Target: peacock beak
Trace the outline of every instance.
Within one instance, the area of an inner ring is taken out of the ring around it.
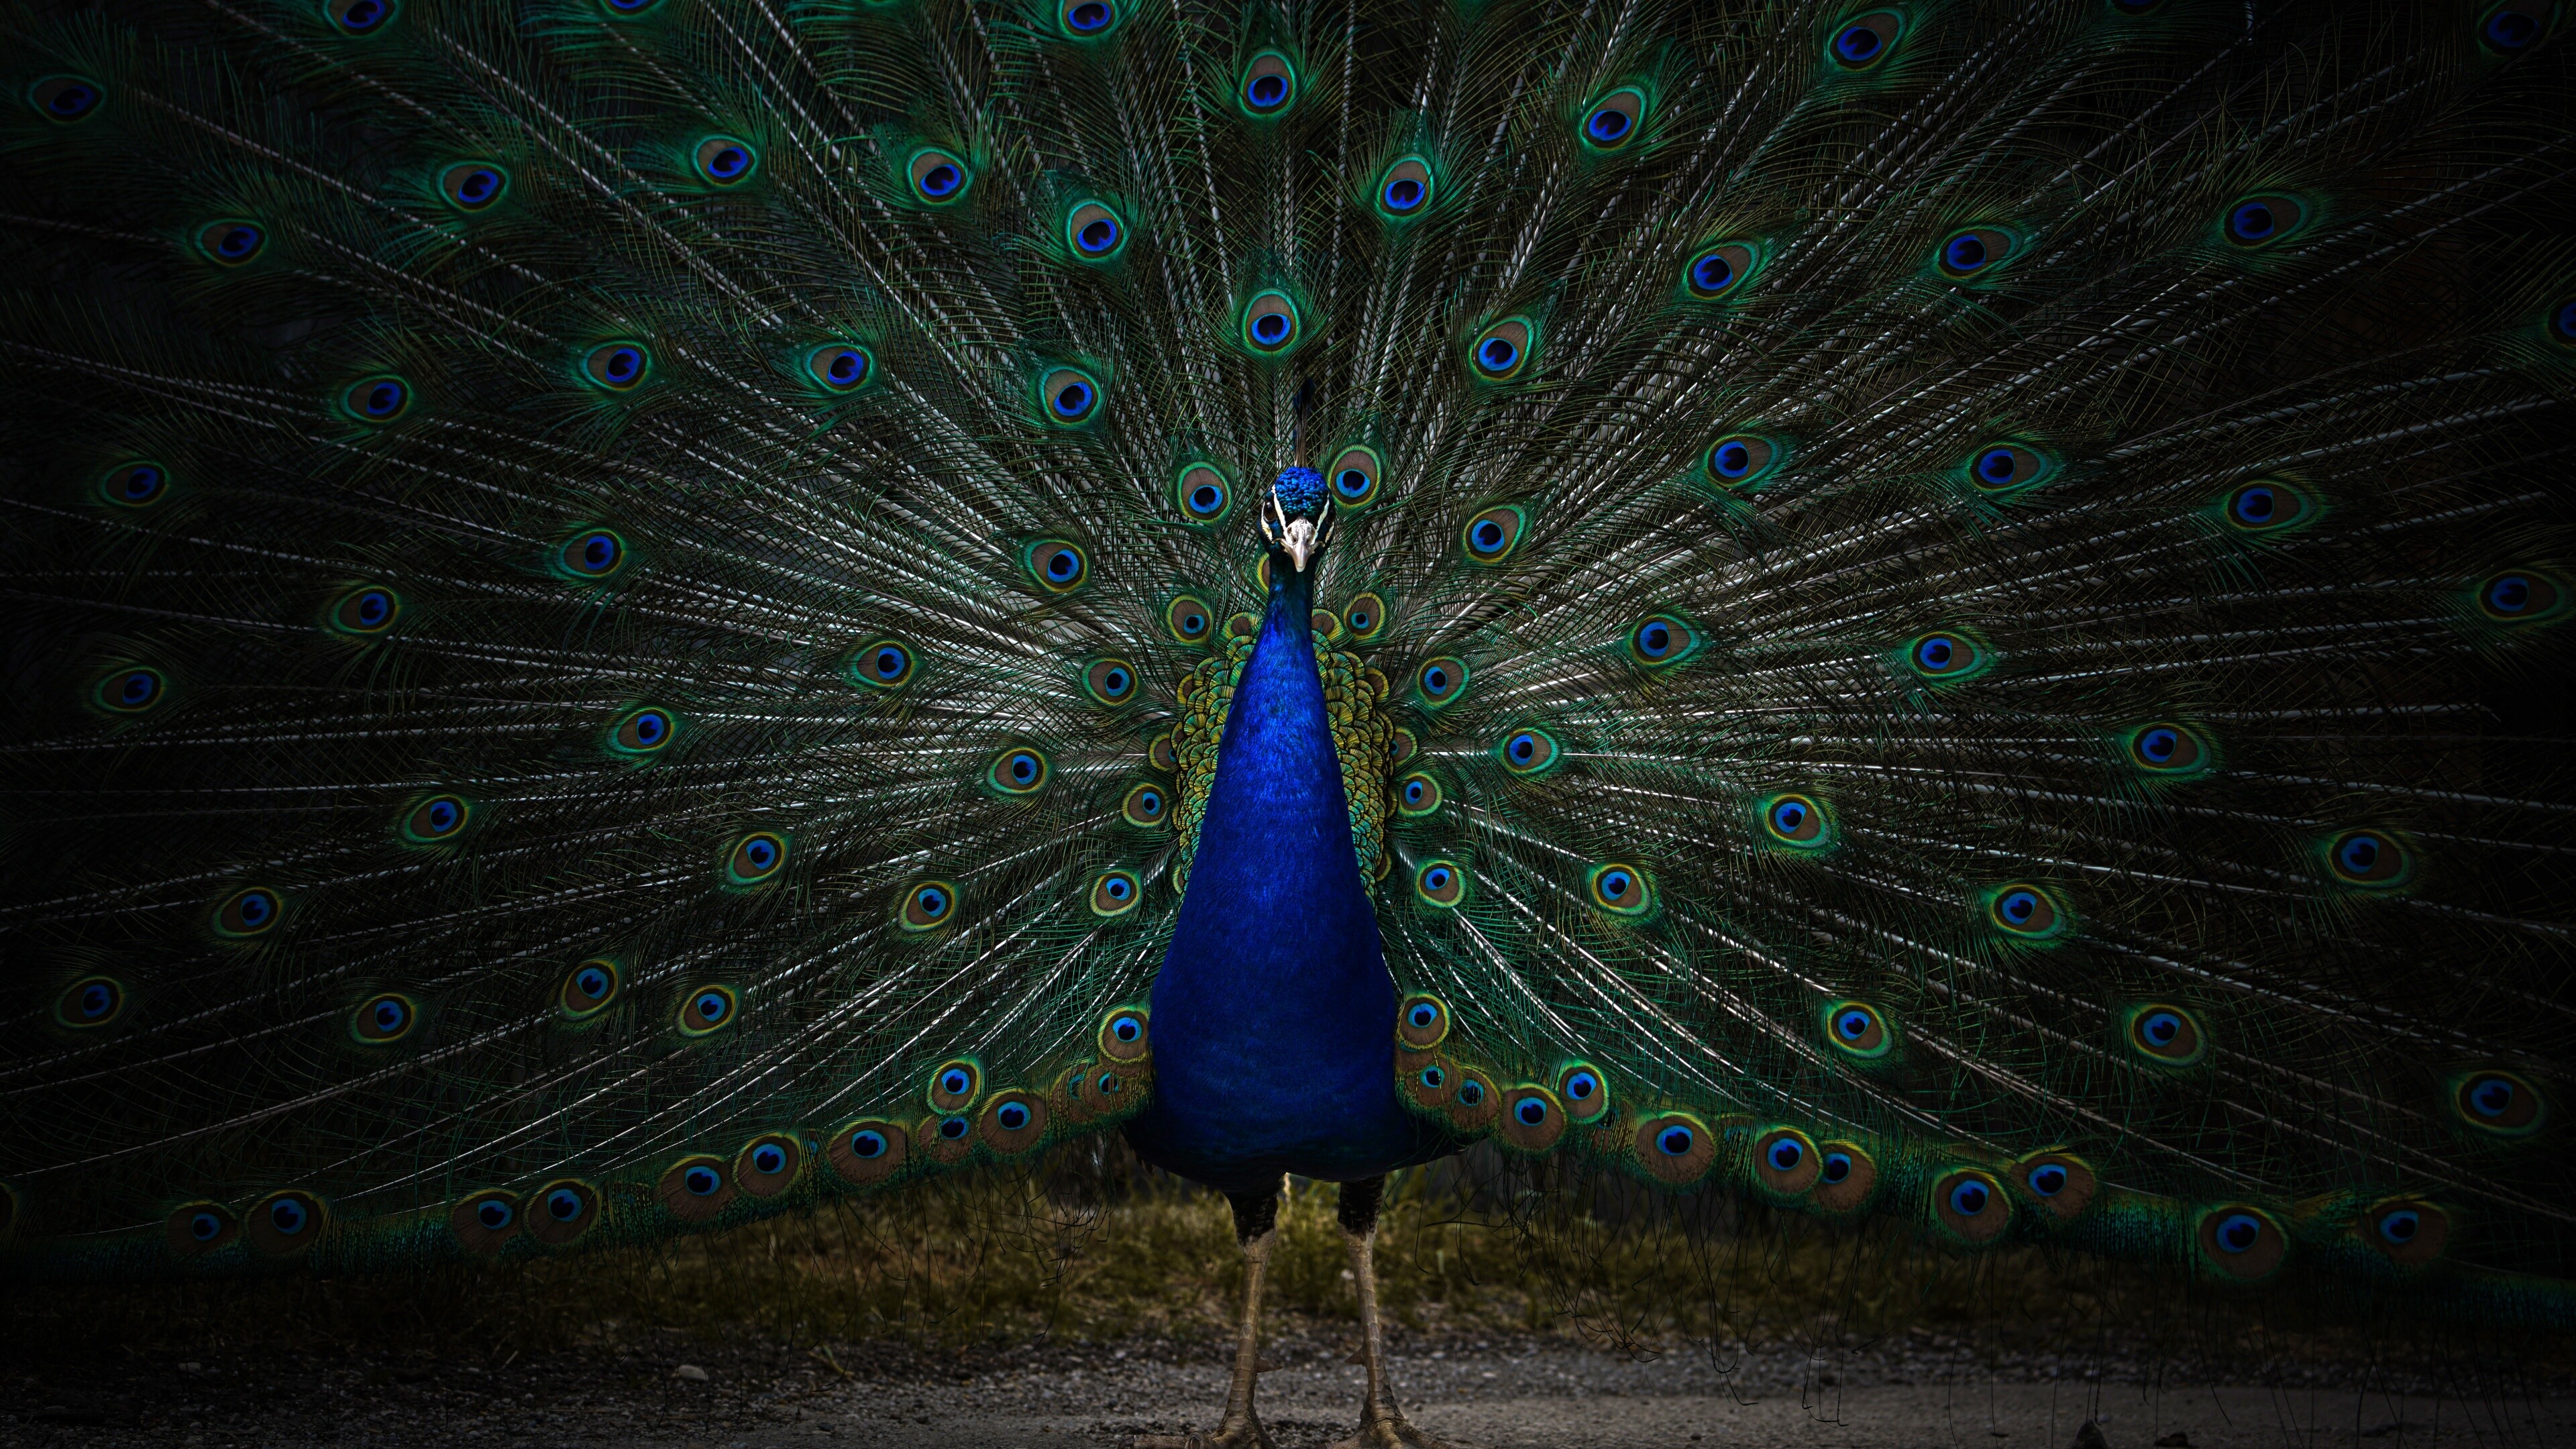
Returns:
[[[1305,519],[1292,520],[1285,531],[1282,546],[1290,556],[1297,571],[1301,573],[1305,570],[1308,562],[1319,549],[1319,540],[1314,526]]]

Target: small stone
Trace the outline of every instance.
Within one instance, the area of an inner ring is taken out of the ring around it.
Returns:
[[[705,1368],[692,1364],[683,1364],[674,1369],[672,1377],[680,1380],[703,1383],[709,1381],[711,1376]]]

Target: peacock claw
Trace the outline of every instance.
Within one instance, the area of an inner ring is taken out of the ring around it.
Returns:
[[[1451,1445],[1426,1433],[1413,1425],[1399,1412],[1389,1409],[1365,1415],[1356,1434],[1333,1443],[1328,1449],[1454,1449]]]
[[[1278,1449],[1275,1443],[1256,1419],[1247,1419],[1228,1428],[1223,1426],[1214,1434],[1203,1434],[1193,1431],[1178,1435],[1147,1434],[1138,1436],[1133,1442],[1134,1449]]]

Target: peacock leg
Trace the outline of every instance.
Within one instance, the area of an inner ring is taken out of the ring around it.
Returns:
[[[1333,1444],[1330,1449],[1450,1449],[1447,1445],[1411,1425],[1399,1411],[1386,1371],[1372,1260],[1372,1246],[1384,1180],[1383,1176],[1342,1184],[1337,1215],[1349,1244],[1361,1318],[1361,1355],[1366,1373],[1366,1393],[1358,1433]]]
[[[1275,1445],[1261,1425],[1252,1405],[1259,1367],[1257,1344],[1260,1293],[1267,1257],[1275,1241],[1279,1191],[1275,1187],[1264,1193],[1227,1194],[1245,1261],[1245,1289],[1231,1387],[1221,1422],[1213,1435],[1144,1435],[1135,1440],[1135,1449],[1275,1449]]]

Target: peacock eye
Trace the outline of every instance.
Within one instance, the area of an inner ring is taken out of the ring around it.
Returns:
[[[117,714],[141,714],[162,703],[167,691],[165,677],[158,671],[147,667],[132,667],[111,672],[94,687],[91,697],[103,708]]]
[[[1133,872],[1116,869],[1104,872],[1096,879],[1091,892],[1090,905],[1094,913],[1106,917],[1121,915],[1134,907],[1141,897],[1141,883]]]
[[[834,393],[851,393],[864,386],[875,374],[874,358],[865,348],[845,343],[830,343],[815,349],[807,355],[806,368],[808,375],[823,388]]]
[[[1656,1138],[1658,1149],[1668,1155],[1677,1157],[1689,1154],[1695,1144],[1695,1136],[1689,1128],[1677,1125],[1666,1127]]]
[[[2306,521],[2314,509],[2314,504],[2302,490],[2278,479],[2263,479],[2240,486],[2228,495],[2223,506],[2223,518],[2233,528],[2246,534],[2262,534],[2285,530]]]
[[[1600,151],[1615,151],[1625,146],[1641,128],[1645,109],[1645,94],[1634,88],[1623,87],[1602,98],[1585,115],[1581,128],[1582,138],[1586,145]]]
[[[1242,324],[1242,336],[1244,344],[1259,354],[1274,355],[1287,351],[1297,340],[1301,331],[1301,318],[1294,301],[1283,292],[1272,290],[1257,294],[1245,309]]]
[[[675,732],[671,716],[657,707],[635,710],[623,718],[611,733],[610,744],[618,752],[631,755],[650,755],[668,746]]]
[[[2402,884],[2411,872],[2407,850],[2393,838],[2375,831],[2353,831],[2338,837],[2328,846],[2327,857],[2331,872],[2344,883],[2373,887],[2387,887]]]
[[[101,495],[111,503],[134,508],[146,507],[160,500],[168,485],[168,472],[161,464],[138,460],[120,464],[105,475],[100,486]]]
[[[738,1010],[738,999],[731,988],[718,986],[702,988],[691,994],[682,1012],[681,1028],[685,1034],[702,1035],[725,1025],[733,1019]]]
[[[2480,583],[2476,591],[2478,608],[2486,617],[2500,623],[2519,624],[2555,617],[2566,601],[2567,593],[2554,579],[2535,572],[2513,570],[2491,576]]]
[[[2204,1051],[2205,1037],[2194,1015],[2181,1007],[2152,1003],[2134,1012],[2129,1029],[2130,1045],[2151,1059],[2173,1065],[2187,1065],[2197,1061]]]
[[[1845,1000],[1829,1006],[1825,1016],[1828,1042],[1851,1057],[1866,1062],[1885,1057],[1892,1047],[1892,1039],[1883,1017],[1876,1008],[1864,1002]]]
[[[650,363],[649,354],[641,345],[633,342],[613,342],[594,348],[586,354],[583,366],[588,377],[599,386],[615,391],[631,390],[645,379]]]
[[[329,622],[342,633],[362,636],[380,634],[394,623],[400,609],[400,601],[393,593],[381,587],[364,586],[342,595],[332,608]]]
[[[1894,44],[1902,30],[1902,17],[1893,11],[1875,11],[1857,17],[1836,28],[1829,45],[1831,57],[1842,68],[1853,71],[1864,71],[1876,65]]]
[[[1087,579],[1087,557],[1079,546],[1067,541],[1048,539],[1030,545],[1023,556],[1025,565],[1036,582],[1049,593],[1068,593],[1080,587]]]
[[[1245,70],[1241,91],[1244,108],[1256,116],[1266,118],[1283,114],[1295,100],[1296,78],[1294,68],[1285,56],[1276,51],[1264,51],[1255,55]]]
[[[1777,442],[1763,435],[1739,432],[1722,437],[1710,445],[1704,460],[1705,470],[1712,479],[1722,486],[1732,489],[1747,489],[1774,473],[1786,453]]]
[[[566,978],[560,994],[561,1003],[566,1015],[574,1019],[589,1017],[607,1005],[617,992],[619,977],[616,964],[602,957],[580,963]]]
[[[1463,689],[1469,673],[1463,662],[1452,658],[1440,658],[1425,663],[1418,672],[1418,688],[1425,702],[1436,708],[1454,701]]]
[[[1946,1200],[1951,1211],[1964,1218],[1973,1218],[1983,1214],[1991,1203],[1993,1193],[1983,1181],[1971,1178],[1954,1184]]]
[[[603,579],[616,574],[626,560],[627,550],[622,538],[607,529],[594,529],[576,535],[562,546],[558,556],[564,568],[578,578],[592,580]]]
[[[498,1232],[508,1228],[514,1222],[516,1214],[513,1205],[506,1200],[498,1198],[487,1198],[478,1202],[473,1209],[473,1215],[477,1223],[489,1231]]]
[[[1095,661],[1086,668],[1083,677],[1084,688],[1097,700],[1107,704],[1123,704],[1133,696],[1137,679],[1132,666],[1122,659],[1110,658]]]
[[[1589,1101],[1600,1088],[1599,1079],[1589,1071],[1577,1071],[1567,1078],[1563,1089],[1564,1095],[1570,1100],[1577,1102]]]
[[[1495,323],[1479,335],[1470,348],[1470,358],[1477,377],[1488,382],[1506,381],[1518,375],[1526,364],[1534,342],[1534,328],[1528,320],[1515,317]]]
[[[1415,877],[1415,890],[1418,897],[1426,903],[1441,907],[1454,907],[1463,900],[1466,884],[1464,872],[1452,862],[1445,860],[1434,860],[1426,863],[1417,870]]]
[[[364,379],[350,386],[343,394],[342,405],[349,415],[363,422],[378,424],[394,421],[407,411],[412,395],[409,384],[401,378],[389,375],[380,375]]]
[[[1382,459],[1374,450],[1365,446],[1356,445],[1344,448],[1327,471],[1336,501],[1345,508],[1362,508],[1376,500],[1384,470]]]
[[[699,142],[692,153],[692,161],[697,174],[708,183],[720,187],[737,184],[751,175],[757,163],[757,153],[746,143],[735,138],[720,135],[707,137]]]
[[[353,36],[366,35],[381,27],[396,14],[396,0],[327,0],[323,10],[334,26],[342,33]]]
[[[1826,827],[1827,817],[1822,807],[1813,799],[1803,795],[1789,794],[1776,797],[1765,804],[1761,821],[1765,831],[1776,843],[1803,848],[1821,847],[1829,843]]]
[[[1408,817],[1418,818],[1436,810],[1442,802],[1443,796],[1437,781],[1427,774],[1415,773],[1402,778],[1398,786],[1399,810]]]
[[[2035,885],[2014,884],[1995,891],[1988,907],[1990,921],[2011,936],[2039,940],[2057,934],[2064,926],[2064,912],[2051,893]]]
[[[119,983],[106,976],[93,976],[73,983],[58,996],[55,1011],[56,1020],[66,1026],[88,1028],[105,1025],[117,1015],[122,1006],[123,990]]]
[[[210,1211],[197,1211],[189,1218],[188,1226],[191,1236],[202,1242],[209,1242],[220,1236],[226,1225],[221,1217]]]
[[[1853,1164],[1849,1153],[1836,1151],[1824,1153],[1821,1160],[1819,1175],[1820,1180],[1828,1185],[1841,1183],[1851,1176]]]
[[[269,1205],[269,1220],[273,1228],[280,1234],[291,1236],[299,1234],[309,1225],[310,1211],[299,1201],[293,1198],[282,1198]]]
[[[871,1160],[884,1156],[888,1150],[888,1140],[882,1132],[872,1129],[862,1129],[852,1134],[849,1144],[852,1155],[863,1160]]]
[[[2544,1104],[2540,1093],[2528,1082],[2499,1070],[2471,1074],[2460,1083],[2453,1098],[2462,1120],[2481,1130],[2508,1135],[2527,1133],[2540,1123]]]
[[[933,205],[946,205],[963,196],[972,184],[972,172],[961,159],[940,148],[931,147],[915,152],[908,162],[907,173],[915,195],[921,200]]]
[[[1187,465],[1175,481],[1174,492],[1186,521],[1196,524],[1214,523],[1222,519],[1228,511],[1231,500],[1231,490],[1223,474],[1213,465],[1201,462]]]
[[[1462,531],[1462,539],[1470,561],[1482,564],[1499,563],[1510,556],[1526,529],[1527,517],[1517,506],[1505,505],[1486,509],[1470,518]]]
[[[2273,193],[2244,198],[2233,204],[2226,213],[2225,228],[2228,241],[2243,249],[2257,250],[2287,238],[2304,227],[2309,208],[2296,196]]]
[[[1524,729],[1507,735],[1497,751],[1506,770],[1516,775],[1530,775],[1544,770],[1556,760],[1559,750],[1555,740],[1543,732]]]
[[[1648,913],[1652,903],[1652,891],[1646,875],[1636,867],[1623,862],[1613,862],[1593,867],[1587,875],[1587,893],[1593,906],[1620,917],[1637,917]]]
[[[1942,275],[1954,281],[1965,281],[1980,277],[2010,257],[2018,247],[2012,234],[1990,227],[1973,227],[1953,233],[1942,242],[1935,256],[1936,267]]]
[[[80,120],[95,112],[103,98],[103,92],[96,82],[77,75],[52,75],[38,79],[27,90],[28,103],[51,122],[66,123]]]
[[[283,913],[279,899],[273,891],[259,887],[250,887],[234,893],[221,904],[216,914],[215,927],[221,935],[237,939],[260,935],[274,927]]]
[[[1977,644],[1963,636],[1947,632],[1936,632],[1921,636],[1912,642],[1907,651],[1907,661],[1915,673],[1929,679],[1954,679],[1973,673],[1983,661],[1983,652]]]
[[[781,836],[768,832],[758,832],[739,838],[726,858],[726,872],[732,885],[751,885],[769,879],[783,867],[787,849],[786,843]]]
[[[1793,1171],[1805,1160],[1806,1148],[1797,1138],[1785,1135],[1775,1139],[1767,1149],[1765,1160],[1775,1172],[1786,1173]]]
[[[1076,256],[1085,261],[1106,261],[1122,249],[1127,236],[1127,227],[1118,214],[1100,201],[1085,201],[1069,212],[1066,224],[1066,236]]]
[[[448,204],[458,210],[471,213],[487,209],[505,195],[508,184],[507,174],[495,166],[479,162],[460,162],[444,168],[438,178],[439,192]]]
[[[1117,12],[1110,0],[1065,0],[1058,14],[1065,33],[1071,36],[1085,39],[1096,38],[1109,32],[1117,20]]]
[[[2054,460],[2032,449],[2016,443],[1996,443],[1986,447],[1973,456],[1967,465],[1967,475],[1972,486],[1982,493],[1996,494],[2024,489],[2043,481],[2057,470]]]
[[[1684,286],[1691,296],[1701,300],[1716,300],[1737,287],[1752,272],[1755,256],[1752,248],[1740,243],[1728,243],[1706,249],[1693,256],[1684,270]]]
[[[1393,219],[1405,219],[1421,214],[1428,206],[1433,196],[1434,178],[1427,162],[1419,156],[1408,156],[1398,160],[1382,174],[1377,191],[1377,202],[1382,213]]]
[[[441,794],[420,802],[407,812],[402,821],[402,833],[414,843],[431,843],[449,838],[460,832],[470,818],[471,808],[461,797]]]
[[[266,233],[258,223],[244,220],[220,220],[207,225],[198,232],[198,245],[204,255],[219,265],[238,266],[255,259],[265,247]]]
[[[1050,771],[1047,757],[1037,750],[1024,747],[1007,751],[997,759],[988,773],[989,782],[1006,795],[1028,795],[1046,785]]]
[[[2489,11],[2479,22],[2478,35],[2482,43],[2497,52],[2510,55],[2525,50],[2549,30],[2553,12],[2550,0],[2508,0]]]
[[[2208,760],[2208,750],[2196,733],[2181,724],[2157,723],[2138,728],[2129,738],[2129,751],[2132,761],[2143,769],[2156,774],[2176,774],[2196,770]]]
[[[926,931],[947,921],[955,909],[957,898],[955,888],[945,881],[926,881],[916,885],[905,893],[901,909],[901,925],[908,931]]]
[[[1174,597],[1166,607],[1164,616],[1167,628],[1175,639],[1188,644],[1206,641],[1213,629],[1213,610],[1196,596],[1184,594]]]
[[[1143,827],[1153,827],[1164,823],[1169,800],[1158,787],[1148,782],[1132,787],[1122,802],[1121,815],[1128,823]]]
[[[549,1216],[559,1223],[568,1223],[578,1220],[587,1213],[588,1202],[576,1191],[564,1188],[558,1188],[547,1194],[545,1201]]]
[[[785,1151],[775,1144],[765,1143],[755,1148],[751,1156],[752,1164],[756,1171],[765,1174],[775,1174],[783,1171],[787,1164]]]
[[[377,996],[360,1005],[352,1017],[352,1029],[358,1040],[379,1044],[395,1041],[408,1033],[414,1023],[416,1013],[410,1002],[399,994],[386,993]]]

